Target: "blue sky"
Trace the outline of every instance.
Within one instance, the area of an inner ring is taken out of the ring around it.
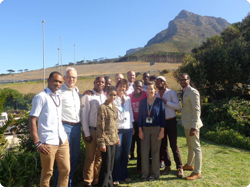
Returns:
[[[43,59],[42,20],[45,20],[45,67],[51,67],[58,63],[58,52],[57,48],[60,48],[60,35],[62,38],[62,61],[64,65],[74,61],[74,43],[75,45],[75,57],[76,61],[97,59],[102,57],[113,58],[124,55],[126,51],[131,48],[142,47],[153,37],[159,32],[168,27],[168,22],[174,19],[182,9],[201,15],[206,16],[222,17],[230,23],[241,21],[250,11],[250,3],[246,0],[160,0],[4,0],[0,0],[0,73],[7,73],[8,68],[17,71],[20,69],[27,69],[31,70],[43,68]],[[60,54],[60,64],[61,62],[61,52]]]

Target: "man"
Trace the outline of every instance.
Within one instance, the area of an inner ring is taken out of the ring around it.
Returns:
[[[142,81],[140,80],[136,80],[134,83],[134,92],[129,95],[130,96],[133,113],[134,119],[133,126],[134,134],[132,138],[132,142],[131,146],[130,155],[131,155],[130,159],[132,159],[134,158],[134,154],[135,142],[137,142],[137,170],[140,174],[141,172],[141,157],[140,142],[138,124],[139,106],[141,100],[147,97],[147,93],[143,91],[142,86]]]
[[[77,87],[75,85],[77,81],[77,71],[74,69],[76,68],[68,67],[65,72],[64,79],[65,83],[62,86],[58,91],[58,93],[61,97],[62,109],[62,121],[63,125],[68,137],[70,150],[70,165],[71,167],[69,179],[69,185],[67,186],[71,187],[72,185],[73,176],[76,168],[80,149],[81,130],[80,115],[80,104],[79,91]],[[53,186],[57,186],[58,174],[58,172],[55,178],[55,185]]]
[[[131,94],[134,90],[133,86],[136,76],[135,77],[135,72],[134,71],[130,71],[127,73],[127,77],[129,85],[128,90],[126,92],[127,95]]]
[[[160,158],[164,160],[165,166],[165,168],[162,174],[168,175],[171,169],[171,161],[168,149],[168,141],[169,139],[171,149],[172,149],[173,154],[176,165],[177,172],[177,176],[181,178],[183,177],[183,173],[181,157],[178,147],[177,142],[177,131],[176,110],[180,110],[181,108],[177,95],[174,91],[168,88],[167,89],[166,80],[163,76],[158,76],[156,79],[156,85],[158,89],[158,94],[157,92],[156,97],[162,98],[162,99],[165,104],[165,117],[166,121],[165,122],[165,126],[164,137],[162,141],[160,153]]]
[[[117,84],[119,80],[124,79],[124,78],[123,74],[119,73],[118,72],[115,76],[115,84]]]
[[[150,77],[149,73],[145,72],[143,75],[143,89],[146,93],[147,91],[147,82],[149,81],[149,77]]]
[[[112,83],[112,81],[110,77],[108,76],[106,76],[104,77],[105,81],[105,86],[103,90],[105,95],[106,95],[106,94],[108,87],[110,87]]]
[[[84,95],[81,101],[82,104],[81,109],[81,119],[82,127],[84,134],[84,140],[86,144],[86,156],[83,170],[84,186],[98,185],[99,170],[100,172],[101,162],[101,154],[99,146],[97,145],[96,130],[97,118],[97,114],[99,106],[105,102],[106,98],[106,97],[103,93],[103,89],[105,84],[105,80],[104,77],[97,77],[94,82],[94,89],[92,90],[93,94],[94,95]]]
[[[182,73],[179,77],[180,84],[183,89],[182,99],[181,122],[185,129],[185,136],[187,140],[188,150],[188,156],[187,163],[183,168],[183,170],[193,170],[192,174],[189,176],[185,178],[188,180],[193,180],[201,178],[202,155],[202,153],[200,143],[200,129],[203,125],[203,124],[200,118],[201,113],[200,98],[199,92],[193,87],[191,85],[190,80],[190,76],[186,73]]]
[[[50,187],[50,180],[53,173],[54,160],[56,160],[58,167],[59,172],[58,187],[67,187],[68,183],[70,168],[69,141],[68,143],[67,135],[62,124],[61,114],[62,110],[61,100],[60,97],[56,91],[60,88],[63,82],[63,78],[59,72],[52,72],[48,79],[48,87],[43,91],[36,95],[33,99],[32,104],[32,108],[30,114],[29,121],[29,125],[30,133],[32,137],[35,147],[40,154],[41,163],[42,169],[40,183],[41,187]],[[38,130],[36,123],[38,119]]]

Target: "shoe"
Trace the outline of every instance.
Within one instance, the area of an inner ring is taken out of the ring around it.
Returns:
[[[187,180],[193,180],[201,178],[201,174],[198,174],[193,172],[190,176],[186,177]]]
[[[177,176],[178,178],[182,178],[184,174],[183,171],[183,169],[182,168],[178,168],[177,171]]]
[[[114,181],[113,184],[114,186],[118,186],[119,184],[119,182],[118,181]]]
[[[154,181],[155,180],[154,177],[150,176],[148,180],[149,181]]]
[[[162,175],[168,175],[171,170],[170,166],[166,166],[162,173]]]
[[[130,183],[131,181],[131,179],[130,178],[126,178],[125,181],[126,183]]]
[[[161,161],[160,166],[160,168],[164,168],[165,166],[165,165],[164,161]]]
[[[183,167],[183,170],[188,170],[193,171],[194,170],[194,166],[190,166],[187,164],[186,163]]]

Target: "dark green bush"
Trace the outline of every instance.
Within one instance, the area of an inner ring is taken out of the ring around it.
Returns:
[[[234,98],[229,101],[225,101],[219,104],[215,104],[205,105],[202,108],[202,120],[205,126],[201,130],[201,135],[206,138],[217,143],[224,144],[250,149],[250,143],[249,145],[250,137],[250,109],[249,111],[250,102],[246,100]]]

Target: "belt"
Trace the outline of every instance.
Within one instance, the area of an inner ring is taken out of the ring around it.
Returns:
[[[92,130],[96,130],[96,127],[89,126],[89,129]]]
[[[175,118],[177,117],[174,117],[170,118],[166,119],[166,120],[170,120]]]
[[[79,124],[81,122],[75,123],[66,121],[62,121],[63,124],[67,124],[73,126]]]

